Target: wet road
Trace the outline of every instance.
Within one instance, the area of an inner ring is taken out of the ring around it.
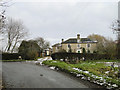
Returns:
[[[72,78],[71,77],[64,74],[63,73],[52,70],[49,70],[51,69],[43,66],[38,66],[33,64],[29,64],[24,62],[5,62],[3,63],[2,64],[3,78],[5,85],[6,88],[87,88],[89,87]]]

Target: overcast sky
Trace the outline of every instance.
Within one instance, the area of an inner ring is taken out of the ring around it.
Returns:
[[[49,41],[50,41],[51,45],[62,41],[61,40],[62,38],[66,40],[67,39],[71,37],[77,37],[75,36],[79,33],[81,36],[82,37],[86,37],[91,34],[98,34],[102,35],[106,37],[110,37],[114,39],[114,41],[116,37],[115,35],[110,28],[111,24],[118,18],[118,2],[113,2],[103,0],[107,2],[98,2],[92,1],[94,2],[88,2],[88,0],[82,2],[78,0],[77,1],[75,0],[70,1],[66,0],[62,1],[64,0],[40,0],[31,0],[28,2],[27,0],[21,1],[23,0],[19,0],[15,2],[14,1],[16,0],[13,0],[14,4],[8,8],[7,7],[6,15],[15,19],[19,19],[23,21],[24,25],[28,28],[29,32],[29,37],[27,38],[32,39],[38,37],[42,37]],[[100,1],[102,0],[97,0]],[[118,0],[113,0],[116,1]]]

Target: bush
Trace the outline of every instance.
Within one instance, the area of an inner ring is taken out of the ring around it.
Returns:
[[[20,54],[16,53],[2,53],[2,60],[13,60],[18,59],[18,58]]]
[[[86,52],[85,48],[82,48],[84,54],[85,52],[86,54]]]
[[[36,59],[39,55],[38,55],[40,52],[40,48],[36,42],[34,41],[22,41],[22,42],[19,48],[19,52],[23,59],[30,60]]]
[[[55,59],[58,60],[63,59],[63,60],[67,59],[69,61],[73,60],[74,61],[82,59],[84,56],[85,60],[96,60],[107,59],[111,59],[111,57],[109,55],[105,54],[89,53],[74,53],[60,52],[56,52],[58,53],[53,53],[51,56],[54,61]]]
[[[28,51],[26,54],[27,57],[25,58],[29,60],[35,59],[34,60],[38,57],[38,52],[37,54],[36,50],[31,50],[33,51]]]

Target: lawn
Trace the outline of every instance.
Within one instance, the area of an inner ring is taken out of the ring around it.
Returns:
[[[85,61],[81,61],[77,64],[69,64],[62,61],[56,60],[53,60],[49,61],[43,61],[43,64],[50,66],[50,67],[53,66],[60,69],[61,70],[62,70],[75,75],[78,77],[83,78],[81,79],[86,79],[95,83],[106,86],[108,88],[118,88],[118,87],[120,84],[120,78],[118,78],[118,60],[100,60],[90,61],[92,60]],[[115,65],[115,68],[113,69],[111,69],[111,65],[114,61]]]

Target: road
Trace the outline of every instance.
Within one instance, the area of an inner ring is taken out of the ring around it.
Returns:
[[[86,85],[85,85],[77,80],[75,80],[75,79],[60,72],[59,72],[53,70],[49,70],[51,69],[44,66],[40,66],[33,64],[29,64],[25,62],[5,62],[3,63],[2,64],[3,78],[5,85],[6,88],[90,88]]]
[[[2,62],[0,62],[0,90],[2,89]],[[1,57],[0,57],[1,58]],[[1,59],[0,59],[1,60]]]

